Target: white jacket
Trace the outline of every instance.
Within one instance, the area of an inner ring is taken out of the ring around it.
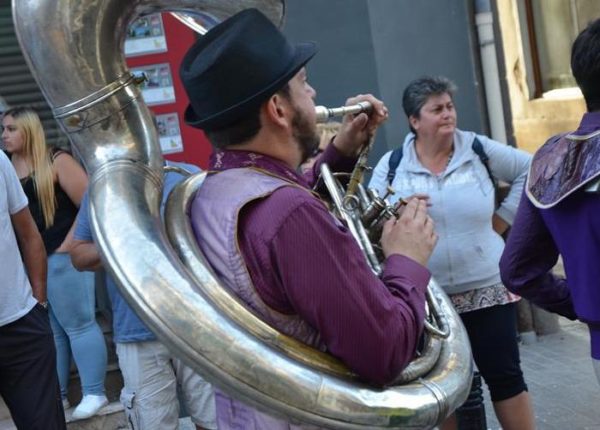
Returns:
[[[528,153],[492,140],[485,136],[477,135],[489,160],[490,167],[495,178],[511,185],[510,191],[499,208],[495,210],[494,186],[479,156],[471,149],[476,133],[456,130],[454,140],[454,154],[445,172],[437,176],[424,167],[417,158],[414,145],[415,135],[409,132],[403,144],[403,155],[392,184],[396,194],[389,198],[393,204],[401,197],[407,197],[416,193],[427,193],[430,197],[429,215],[433,218],[439,239],[428,264],[430,271],[447,293],[453,294],[494,285],[501,282],[498,265],[504,246],[504,241],[492,228],[492,217],[495,212],[508,223],[512,223],[519,203],[531,157]],[[386,188],[390,151],[383,156],[376,166],[369,185],[382,195]]]

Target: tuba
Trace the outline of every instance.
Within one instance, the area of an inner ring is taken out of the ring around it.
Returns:
[[[274,415],[331,429],[432,428],[465,400],[468,393],[472,368],[468,340],[459,320],[447,298],[434,288],[432,295],[447,320],[448,335],[437,347],[439,354],[425,374],[401,385],[380,389],[363,384],[337,360],[283,335],[259,320],[223,287],[195,245],[186,213],[190,196],[203,180],[203,174],[190,177],[171,194],[166,213],[166,229],[159,211],[163,181],[163,163],[158,137],[149,110],[143,101],[135,78],[127,69],[123,53],[126,25],[137,17],[160,11],[168,11],[186,15],[209,14],[221,21],[245,8],[255,7],[281,26],[284,12],[283,0],[78,0],[13,0],[12,5],[17,37],[29,66],[62,129],[68,134],[74,152],[83,160],[89,175],[90,213],[91,225],[104,265],[117,282],[122,294],[162,342],[184,361],[225,392]]]

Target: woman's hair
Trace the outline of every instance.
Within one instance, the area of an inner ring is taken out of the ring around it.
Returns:
[[[445,77],[441,76],[434,77],[430,76],[423,76],[409,83],[403,92],[402,103],[405,114],[409,118],[412,116],[419,118],[421,108],[427,101],[429,97],[436,95],[448,94],[452,99],[457,89],[456,85],[452,81]],[[410,129],[414,133],[413,127],[409,124]]]
[[[600,18],[589,24],[577,37],[572,45],[571,56],[571,67],[573,75],[584,96],[588,111],[592,112],[600,110]]]
[[[46,144],[44,132],[41,122],[37,114],[32,108],[26,107],[15,107],[5,111],[3,117],[11,116],[15,121],[18,131],[21,133],[23,142],[23,156],[30,168],[35,190],[41,207],[44,220],[46,227],[51,226],[54,221],[54,217],[56,210],[56,202],[54,184],[54,177],[51,158]]]

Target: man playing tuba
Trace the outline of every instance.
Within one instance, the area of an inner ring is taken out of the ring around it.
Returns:
[[[382,102],[371,95],[361,95],[347,100],[348,105],[366,101],[373,105],[372,115],[345,116],[340,132],[304,178],[298,172],[298,166],[311,155],[318,144],[314,104],[315,90],[308,84],[305,66],[318,50],[314,43],[292,46],[272,23],[257,10],[249,9],[239,13],[215,27],[189,49],[181,65],[180,74],[190,101],[185,117],[188,124],[205,131],[215,150],[210,159],[210,173],[194,198],[191,209],[191,222],[200,248],[222,281],[262,319],[282,332],[337,357],[367,382],[383,386],[392,380],[413,358],[423,327],[425,312],[425,291],[431,275],[425,266],[437,239],[425,203],[416,199],[410,201],[398,220],[393,219],[385,224],[381,242],[386,260],[381,280],[373,274],[352,235],[328,212],[326,206],[309,191],[324,161],[338,171],[350,171],[359,152],[387,116],[387,110]],[[290,429],[295,427],[281,419],[268,416],[220,392],[217,396],[218,428]]]

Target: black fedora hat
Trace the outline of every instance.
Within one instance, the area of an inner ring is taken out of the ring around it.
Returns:
[[[246,9],[217,25],[196,42],[187,52],[180,67],[180,76],[190,101],[185,113],[185,122],[194,127],[206,130],[218,129],[232,124],[260,105],[287,83],[317,52],[317,46],[313,41],[292,46],[280,31],[269,19],[256,9]]]

